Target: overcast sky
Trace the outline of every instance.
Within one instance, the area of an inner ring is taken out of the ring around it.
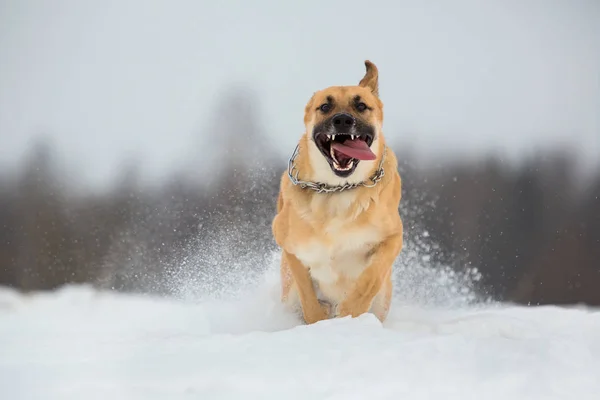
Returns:
[[[550,144],[574,146],[587,162],[600,159],[600,2],[596,0],[503,0],[283,1],[168,1],[0,0],[0,168],[15,164],[37,133],[51,134],[66,160],[91,179],[100,180],[117,171],[123,158],[138,157],[145,162],[148,173],[160,174],[191,155],[202,156],[211,141],[198,142],[198,134],[210,139],[208,119],[220,94],[229,84],[241,82],[253,88],[265,131],[284,155],[289,154],[302,131],[303,106],[315,90],[334,84],[356,84],[364,73],[363,59],[371,59],[379,67],[381,92],[386,114],[384,128],[391,141],[411,143],[421,154],[473,155],[494,150],[514,157]]]

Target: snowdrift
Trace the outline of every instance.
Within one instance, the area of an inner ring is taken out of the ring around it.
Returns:
[[[494,304],[444,307],[408,304],[402,299],[395,302],[388,320],[382,325],[373,315],[324,321],[311,326],[302,325],[297,318],[284,312],[278,304],[275,282],[271,281],[236,298],[194,301],[121,294],[97,290],[84,286],[70,286],[54,292],[25,295],[9,290],[0,290],[0,391],[2,399],[212,399],[504,399],[596,399],[600,390],[600,312],[583,308],[527,307]]]

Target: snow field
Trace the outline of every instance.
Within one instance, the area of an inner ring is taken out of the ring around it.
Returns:
[[[3,399],[251,399],[491,399],[596,399],[600,389],[600,312],[583,308],[531,307],[491,304],[446,307],[410,304],[401,299],[395,301],[388,320],[382,325],[373,315],[324,321],[310,326],[302,325],[297,317],[286,313],[278,303],[276,282],[272,274],[264,283],[233,298],[195,301],[103,292],[86,286],[68,286],[54,292],[24,295],[8,290],[0,290],[0,392]]]

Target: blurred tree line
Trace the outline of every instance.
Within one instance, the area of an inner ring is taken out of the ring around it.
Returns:
[[[272,142],[262,137],[252,97],[235,90],[225,96],[211,130],[220,132],[211,145],[220,158],[218,171],[177,172],[158,187],[141,184],[135,167],[125,170],[111,189],[101,193],[81,193],[70,188],[68,179],[55,168],[56,154],[48,143],[41,141],[34,146],[17,174],[0,176],[0,284],[27,290],[48,290],[67,283],[90,283],[102,287],[126,291],[167,292],[165,275],[181,260],[180,254],[187,249],[202,255],[204,250],[221,242],[230,259],[243,259],[257,248],[275,248],[270,231],[280,175],[287,167],[287,159],[275,156],[277,149],[268,149]],[[435,246],[431,259],[459,270],[466,266],[477,267],[482,275],[480,290],[497,299],[529,304],[600,303],[600,173],[582,186],[573,166],[573,157],[561,152],[536,156],[517,166],[492,157],[483,162],[448,162],[429,168],[418,167],[408,149],[396,148],[403,182],[403,198],[400,210],[404,219],[406,236],[427,232]],[[207,258],[196,265],[200,276],[206,264],[221,262]]]

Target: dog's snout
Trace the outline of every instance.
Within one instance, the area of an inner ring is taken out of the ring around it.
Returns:
[[[336,131],[340,133],[345,133],[349,132],[350,128],[354,126],[355,122],[354,117],[350,115],[345,113],[341,113],[334,116],[332,120],[332,123]]]

